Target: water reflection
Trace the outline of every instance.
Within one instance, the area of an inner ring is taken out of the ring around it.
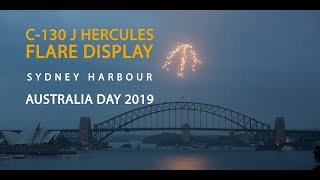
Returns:
[[[209,165],[207,161],[207,160],[202,157],[196,156],[178,156],[174,157],[168,157],[160,161],[160,169],[177,170],[198,170],[209,169]]]

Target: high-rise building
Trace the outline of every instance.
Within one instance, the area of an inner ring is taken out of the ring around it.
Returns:
[[[91,125],[91,121],[89,117],[82,117],[80,118],[79,135],[79,140],[80,144],[85,145],[92,145],[93,137],[92,138]]]
[[[275,144],[278,145],[284,144],[286,143],[285,126],[285,122],[283,117],[277,117],[275,121]]]

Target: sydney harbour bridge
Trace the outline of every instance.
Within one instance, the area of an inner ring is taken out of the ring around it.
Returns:
[[[275,143],[278,141],[285,141],[285,137],[280,137],[286,134],[288,135],[314,139],[320,139],[320,130],[291,130],[285,129],[284,124],[274,128],[271,128],[269,124],[266,124],[242,113],[219,106],[209,104],[192,102],[163,102],[165,103],[154,104],[134,109],[94,125],[91,127],[90,119],[86,118],[81,118],[79,129],[59,129],[63,133],[77,133],[80,139],[84,144],[88,143],[92,140],[94,144],[99,144],[104,141],[108,141],[108,137],[113,134],[120,131],[128,132],[135,131],[175,131],[179,130],[202,131],[214,131],[237,132],[247,132],[251,134],[262,144],[270,144]]]
[[[280,123],[275,122],[275,128],[271,128],[270,125],[257,120],[249,116],[233,110],[218,106],[209,104],[192,102],[166,102],[162,103],[149,105],[131,110],[118,115],[105,121],[95,124],[91,128],[91,120],[87,117],[82,117],[80,120],[80,125],[78,129],[53,129],[50,131],[59,131],[63,134],[76,134],[79,138],[79,142],[82,144],[91,144],[98,145],[105,141],[113,134],[120,131],[126,132],[137,131],[175,131],[179,130],[184,131],[213,131],[236,132],[246,132],[252,134],[260,144],[266,145],[270,144],[285,143],[285,135],[289,135],[305,139],[320,139],[320,130],[291,130],[285,129],[284,122]]]
[[[112,134],[118,131],[131,131],[172,130],[194,130],[203,131],[201,130],[210,131],[245,131],[253,134],[258,139],[264,142],[268,142],[270,137],[269,133],[270,131],[270,126],[238,112],[232,110],[217,106],[206,104],[190,102],[165,102],[163,103],[151,105],[139,108],[129,111],[95,125],[93,130],[94,140],[99,143],[108,138]]]

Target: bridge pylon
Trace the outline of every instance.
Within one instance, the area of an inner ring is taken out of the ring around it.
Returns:
[[[93,140],[91,128],[91,121],[89,117],[82,117],[80,118],[79,133],[79,143],[82,145],[87,145],[91,146],[93,142]]]

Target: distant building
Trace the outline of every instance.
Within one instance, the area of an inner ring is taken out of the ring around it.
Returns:
[[[278,145],[284,144],[286,143],[285,126],[285,122],[283,117],[277,117],[275,121],[275,144]]]
[[[191,139],[190,130],[190,125],[188,123],[184,123],[186,124],[182,125],[182,128],[184,128],[184,130],[182,130],[182,134],[183,142],[186,143],[190,143]]]
[[[286,143],[294,143],[295,140],[294,137],[290,136],[286,136]]]
[[[85,145],[92,145],[93,139],[91,129],[91,121],[89,117],[81,117],[80,119],[79,136],[79,140],[80,144]]]
[[[242,132],[244,133],[240,133],[236,135],[237,138],[243,142],[247,144],[256,144],[256,140],[255,136],[250,133],[246,132]]]
[[[60,133],[60,131],[48,131],[48,130],[44,128],[40,128],[40,123],[37,122],[23,129],[20,133],[16,133],[11,131],[3,131],[2,133],[4,137],[5,138],[0,139],[0,144],[17,145],[28,145],[26,146],[38,145],[42,144],[49,143],[56,140],[56,139]]]
[[[232,137],[236,136],[235,135],[235,132],[229,132],[229,136]]]

